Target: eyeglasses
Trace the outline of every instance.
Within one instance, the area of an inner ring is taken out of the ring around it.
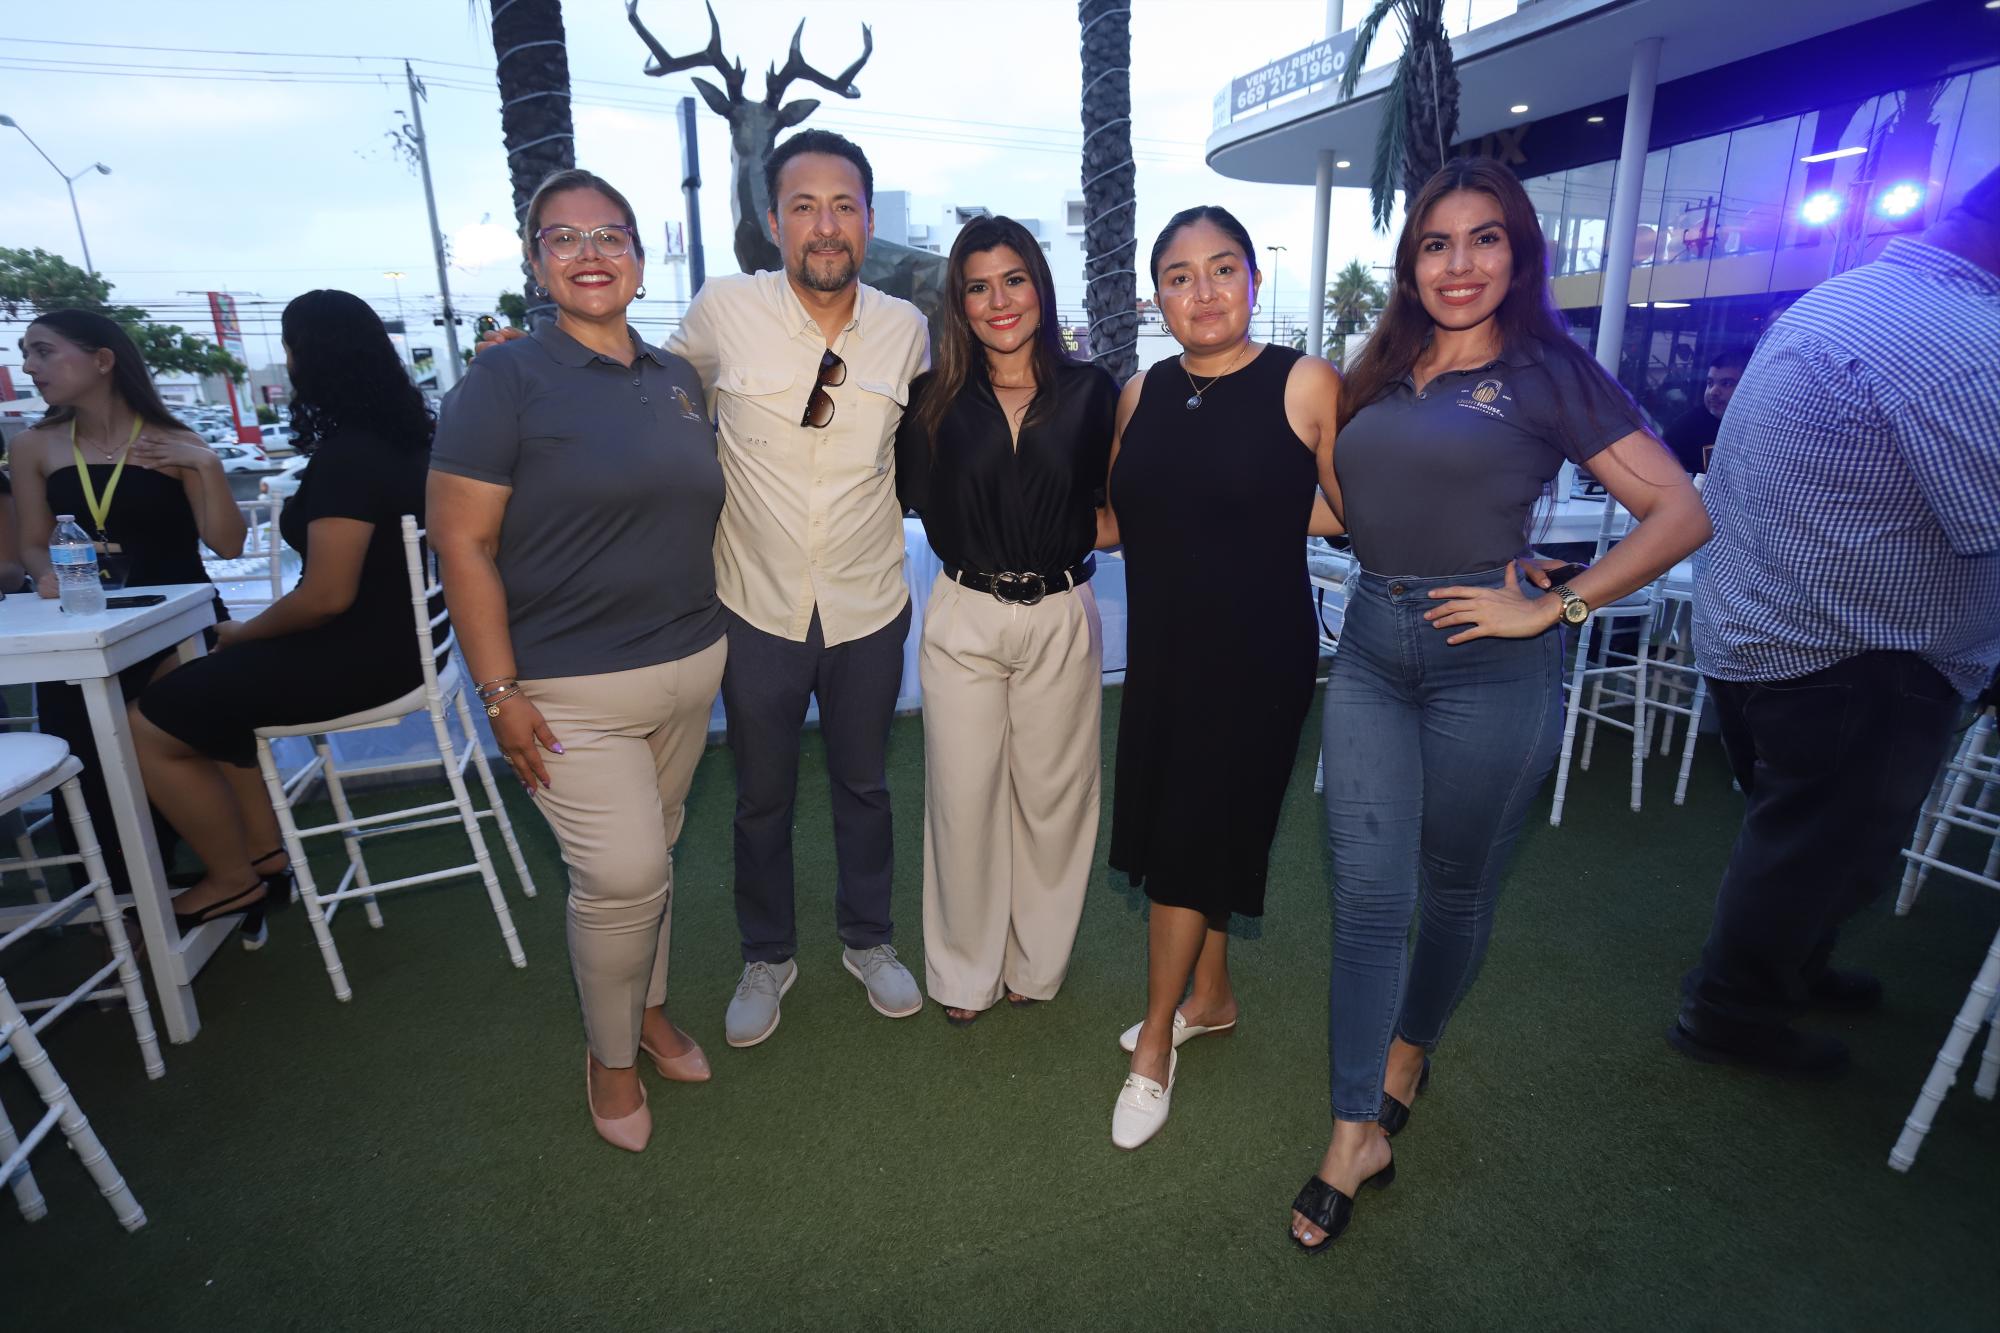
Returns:
[[[801,420],[801,426],[823,428],[829,425],[835,413],[835,403],[827,389],[844,385],[847,369],[843,360],[829,349],[824,354],[818,370],[818,377]]]
[[[573,260],[581,255],[587,241],[600,258],[616,258],[624,256],[632,248],[634,233],[632,228],[619,224],[611,224],[588,231],[566,226],[548,226],[536,232],[536,238],[551,257],[560,261]]]

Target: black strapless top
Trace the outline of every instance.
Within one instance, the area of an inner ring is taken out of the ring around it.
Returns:
[[[104,535],[121,548],[126,558],[126,584],[133,587],[210,582],[201,561],[198,525],[184,488],[172,474],[127,464],[112,497]],[[75,465],[68,465],[49,473],[45,484],[51,514],[73,513],[80,527],[97,537]],[[115,465],[90,463],[92,485],[100,499],[109,484]]]

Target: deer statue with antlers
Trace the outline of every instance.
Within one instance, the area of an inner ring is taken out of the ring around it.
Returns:
[[[803,18],[793,36],[785,66],[766,69],[764,98],[755,101],[744,97],[745,66],[725,56],[719,22],[710,3],[711,38],[707,48],[688,56],[673,56],[648,30],[638,16],[638,0],[627,0],[628,19],[651,53],[643,72],[657,77],[702,67],[721,74],[722,88],[698,76],[691,81],[712,111],[726,121],[731,129],[733,246],[739,266],[746,273],[783,268],[783,258],[766,224],[771,207],[763,169],[780,133],[803,122],[820,104],[817,99],[781,100],[794,79],[803,79],[846,99],[860,97],[853,80],[872,54],[872,31],[864,24],[861,56],[835,77],[809,66],[802,54]],[[914,302],[936,328],[946,266],[943,257],[876,236],[869,243],[860,278],[870,286]]]

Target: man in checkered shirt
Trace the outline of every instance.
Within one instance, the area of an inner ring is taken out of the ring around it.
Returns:
[[[1876,978],[1829,966],[1838,926],[1892,883],[1917,814],[1966,708],[2000,663],[2000,171],[1993,172],[1920,239],[1893,239],[1876,259],[1810,290],[1767,332],[1748,365],[1719,434],[1703,497],[1716,534],[1697,559],[1694,622],[1697,659],[1713,693],[1724,746],[1746,799],[1745,818],[1719,889],[1713,923],[1699,963],[1683,981],[1683,1007],[1668,1039],[1687,1056],[1787,1073],[1831,1075],[1847,1067],[1847,1048],[1835,1038],[1791,1026],[1800,1009],[1852,1013],[1875,1009],[1883,998]]]

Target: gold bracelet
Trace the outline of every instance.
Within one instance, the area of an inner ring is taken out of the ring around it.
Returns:
[[[495,718],[499,715],[500,707],[502,703],[520,693],[519,685],[514,685],[504,690],[490,699],[482,700],[489,718]]]

